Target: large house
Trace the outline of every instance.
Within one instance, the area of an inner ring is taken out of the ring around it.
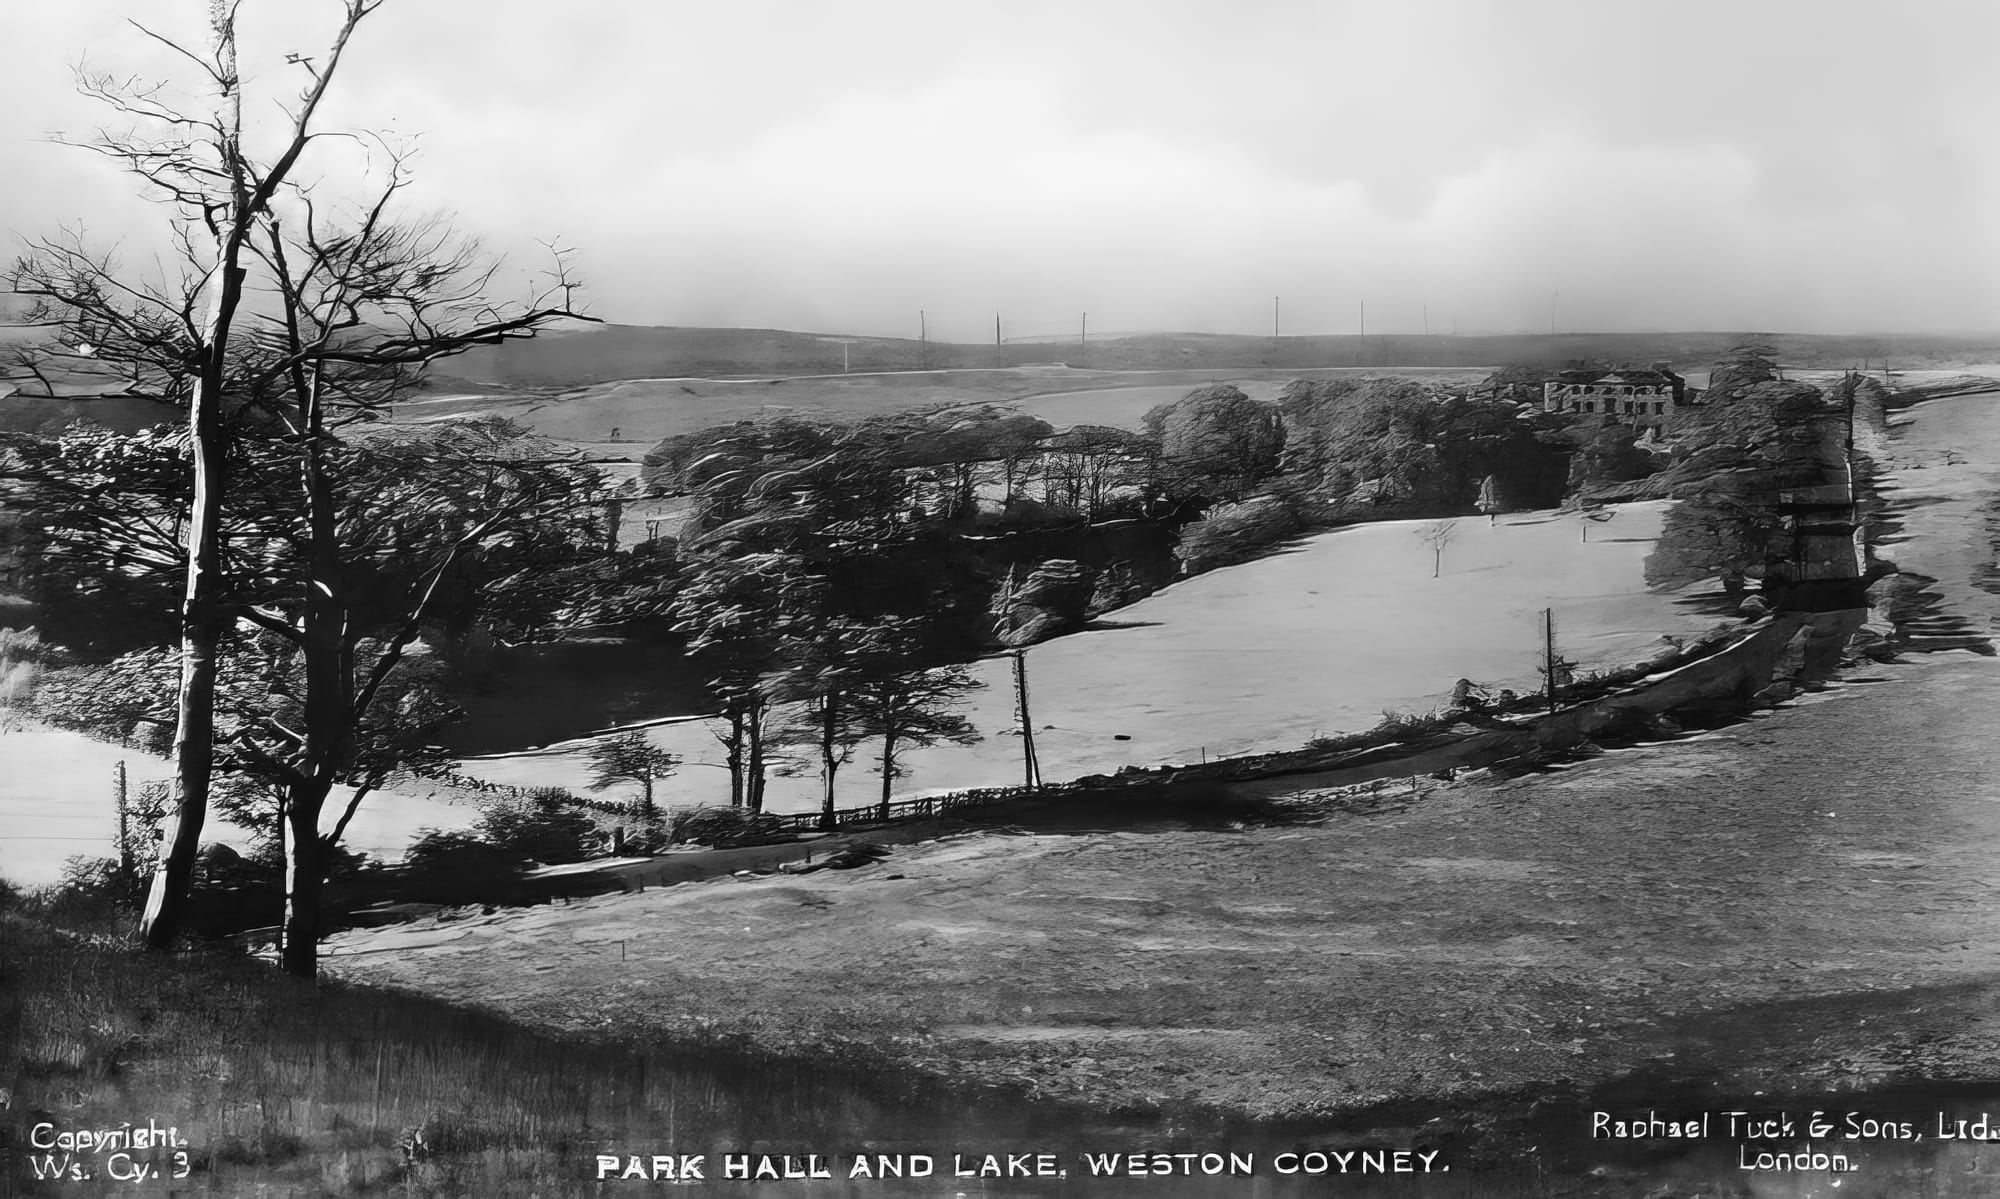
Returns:
[[[1612,415],[1634,425],[1657,427],[1666,421],[1668,414],[1685,402],[1685,379],[1661,364],[1648,369],[1588,370],[1565,370],[1543,384],[1543,406],[1547,412]]]

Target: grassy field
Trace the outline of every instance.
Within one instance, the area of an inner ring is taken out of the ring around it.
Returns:
[[[65,1129],[171,1125],[186,1142],[182,1160],[170,1149],[132,1154],[162,1171],[162,1186],[122,1188],[120,1194],[361,1194],[387,1190],[442,1196],[588,1193],[596,1153],[683,1152],[772,1141],[787,1145],[854,1145],[880,1127],[886,1111],[915,1106],[881,1080],[866,1089],[835,1067],[809,1068],[685,1050],[668,1055],[590,1038],[557,1039],[521,1024],[397,992],[331,983],[308,985],[234,954],[138,955],[113,938],[64,932],[16,914],[0,915],[0,1098],[0,1191],[0,1195],[40,1193],[26,1147],[34,1125],[47,1120]],[[64,1195],[104,1194],[104,1155],[79,1154],[70,1162],[97,1171],[99,1185],[49,1189]]]

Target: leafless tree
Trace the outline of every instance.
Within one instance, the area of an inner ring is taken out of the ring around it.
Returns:
[[[1443,550],[1455,537],[1456,520],[1445,519],[1430,522],[1420,527],[1417,531],[1419,539],[1432,548],[1434,553],[1434,579],[1441,575],[1441,559]]]
[[[230,487],[224,450],[248,428],[281,434],[300,454],[301,516],[313,531],[308,555],[337,571],[338,541],[328,539],[323,449],[341,420],[378,412],[425,362],[476,345],[524,335],[569,310],[573,285],[560,252],[550,285],[524,304],[501,308],[483,300],[493,272],[442,220],[398,221],[391,204],[407,180],[405,154],[382,138],[372,142],[389,163],[372,199],[347,219],[332,220],[297,179],[300,161],[327,135],[313,126],[355,31],[386,0],[339,0],[339,23],[328,48],[317,57],[287,56],[287,65],[306,74],[275,143],[262,152],[247,145],[244,82],[238,63],[238,0],[213,0],[206,43],[197,48],[133,23],[191,67],[205,102],[182,105],[167,85],[77,68],[78,89],[132,125],[76,142],[133,174],[167,209],[175,266],[147,279],[132,274],[76,226],[33,242],[8,275],[14,291],[38,298],[37,318],[59,327],[38,368],[90,379],[94,392],[154,399],[184,411],[192,447],[192,494],[185,531],[185,584],[181,601],[173,805],[141,927],[148,948],[169,946],[183,915],[215,769],[217,661],[228,631],[241,619],[311,642],[315,613],[290,621],[234,602],[225,584],[220,531]]]

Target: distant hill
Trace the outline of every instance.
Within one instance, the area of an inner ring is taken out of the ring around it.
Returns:
[[[844,355],[852,373],[1026,366],[1054,362],[1100,370],[1217,370],[1328,367],[1490,367],[1534,363],[1555,365],[1573,359],[1625,363],[1669,362],[1682,371],[1705,369],[1749,334],[1724,332],[1459,336],[1421,335],[1261,337],[1191,333],[1140,334],[1088,341],[1010,341],[1000,346],[887,338],[843,337],[776,330],[598,325],[579,325],[534,339],[481,348],[450,361],[451,382],[508,388],[549,389],[642,378],[841,374]],[[1786,366],[1836,368],[1880,363],[1886,355],[1899,370],[2000,362],[2000,336],[1881,336],[1758,334]]]
[[[1732,346],[1754,335],[1728,332],[1447,336],[1402,335],[1266,337],[1189,333],[1111,335],[1087,342],[1014,340],[999,345],[838,336],[768,329],[661,327],[570,322],[529,339],[480,348],[438,364],[425,384],[432,395],[521,392],[542,394],[631,380],[696,378],[729,379],[1032,367],[1058,363],[1089,371],[1283,371],[1316,368],[1493,368],[1519,364],[1558,365],[1571,360],[1628,364],[1670,363],[1684,374],[1705,371]],[[2000,336],[1866,336],[1757,334],[1787,367],[1835,369],[1864,365],[1915,371],[2000,363]],[[20,398],[40,390],[40,383],[18,367],[15,357],[47,330],[0,323],[0,395],[14,387]],[[40,427],[56,416],[47,401],[10,423],[0,407],[0,425]],[[97,380],[81,376],[53,380],[64,398],[102,390]],[[136,409],[117,418],[120,425],[150,416]]]

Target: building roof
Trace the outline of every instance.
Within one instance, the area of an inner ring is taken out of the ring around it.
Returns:
[[[1682,381],[1680,376],[1670,370],[1621,368],[1607,372],[1600,370],[1569,370],[1558,372],[1553,381],[1568,385],[1615,385],[1670,386]]]

